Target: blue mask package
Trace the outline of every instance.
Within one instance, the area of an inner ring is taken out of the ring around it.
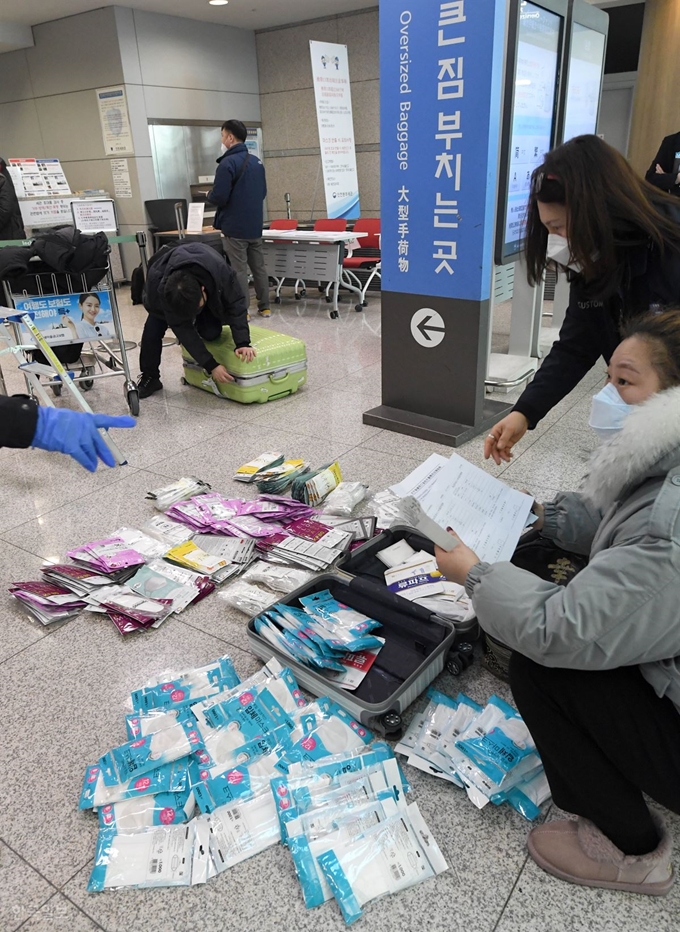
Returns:
[[[104,781],[107,787],[127,782],[160,766],[189,755],[204,746],[193,717],[179,721],[171,727],[112,749],[100,758],[100,764]]]

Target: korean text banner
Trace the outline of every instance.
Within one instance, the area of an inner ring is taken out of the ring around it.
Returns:
[[[116,336],[114,328],[109,293],[100,291],[78,294],[54,295],[30,297],[13,297],[16,311],[31,313],[34,317],[34,323],[50,346],[90,341],[109,340]],[[27,342],[34,342],[28,331],[23,330],[23,336]]]
[[[352,219],[360,217],[360,207],[347,46],[310,40],[310,49],[326,200],[327,217]]]
[[[492,272],[505,13],[503,0],[416,0],[380,0],[382,288],[386,291],[480,301],[489,298]]]

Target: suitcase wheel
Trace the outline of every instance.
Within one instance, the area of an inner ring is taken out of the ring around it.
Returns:
[[[445,666],[447,672],[454,676],[459,676],[473,663],[473,655],[471,651],[455,649],[449,653]]]
[[[474,648],[472,644],[465,641],[457,644],[456,649],[458,653],[464,654],[472,656]]]
[[[403,723],[401,715],[396,710],[392,710],[385,713],[372,724],[372,729],[384,737],[397,738],[401,736],[403,732]]]
[[[183,377],[181,377],[180,381],[182,385],[187,385],[189,384],[185,378]]]

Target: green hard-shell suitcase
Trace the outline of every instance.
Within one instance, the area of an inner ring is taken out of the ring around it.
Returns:
[[[307,374],[306,345],[302,340],[264,328],[250,326],[251,343],[258,353],[253,363],[242,362],[235,354],[235,347],[230,328],[225,326],[219,339],[205,344],[212,355],[235,378],[235,382],[217,383],[195,362],[186,350],[182,348],[185,383],[222,397],[245,404],[263,403],[295,393],[306,382]]]

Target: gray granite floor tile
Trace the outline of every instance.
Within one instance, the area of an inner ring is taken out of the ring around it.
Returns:
[[[566,883],[545,873],[529,858],[509,899],[496,932],[603,932],[676,932],[680,913],[680,887],[677,882],[668,897],[652,897],[591,888]],[[674,866],[677,877],[680,866],[680,817],[666,815],[670,822],[675,841]],[[558,809],[552,809],[549,816],[550,820],[566,817]]]
[[[369,494],[375,494],[400,481],[408,475],[423,461],[419,458],[405,457],[379,452],[360,446],[342,455],[339,460],[344,479],[348,481],[361,481],[369,486]]]
[[[84,768],[110,748],[125,741],[124,717],[131,689],[146,682],[151,675],[206,663],[227,652],[233,657],[237,669],[248,675],[261,664],[219,639],[189,627],[173,616],[162,628],[123,639],[105,617],[86,614],[3,664],[1,695],[5,735],[0,754],[0,772],[4,774],[3,789],[14,804],[0,812],[0,836],[56,886],[65,883],[93,854],[98,825],[92,813],[77,810]]]
[[[2,636],[0,640],[0,663],[54,631],[50,626],[45,627],[25,611],[22,605],[6,591],[10,583],[41,579],[40,570],[42,559],[8,544],[1,544],[3,557],[0,565],[0,603],[2,614]]]
[[[146,491],[164,484],[155,474],[139,470],[127,473],[124,478],[96,492],[92,492],[3,533],[6,541],[29,552],[50,560],[62,560],[67,550],[80,544],[101,538],[121,526],[139,527],[155,513],[150,502],[145,500]]]
[[[329,440],[350,442],[357,445],[379,432],[377,428],[363,424],[360,410],[354,400],[354,396],[339,392],[335,392],[331,389],[319,390],[306,395],[301,394],[291,399],[283,399],[275,405],[265,406],[266,410],[253,421],[259,425],[276,427]]]
[[[542,437],[514,463],[508,469],[504,474],[503,479],[515,487],[531,489],[532,484],[565,490],[578,488],[587,470],[590,455],[599,442],[592,431],[579,431],[554,428]]]
[[[35,912],[21,928],[22,932],[95,932],[102,929],[81,910],[61,894],[56,894],[43,906]]]
[[[32,916],[32,914],[56,892],[53,886],[4,843],[0,840],[0,928],[5,932],[13,932]]]
[[[332,462],[355,445],[351,440],[340,437],[331,439],[318,438],[281,428],[265,426],[255,422],[232,427],[220,436],[219,445],[196,448],[177,454],[169,450],[167,458],[154,464],[148,471],[173,478],[183,475],[196,475],[212,484],[217,491],[232,494],[237,497],[251,498],[258,494],[255,487],[233,481],[233,476],[238,467],[265,452],[280,452],[291,458],[301,458],[318,468]]]
[[[130,466],[109,468],[102,464],[94,474],[87,471],[69,456],[35,449],[21,450],[2,449],[0,453],[0,470],[3,478],[0,487],[0,532],[24,523],[30,518],[36,518],[60,506],[77,500],[88,494],[98,492],[118,482],[136,470]],[[117,431],[115,438],[125,455],[125,445],[121,435],[124,431]]]

